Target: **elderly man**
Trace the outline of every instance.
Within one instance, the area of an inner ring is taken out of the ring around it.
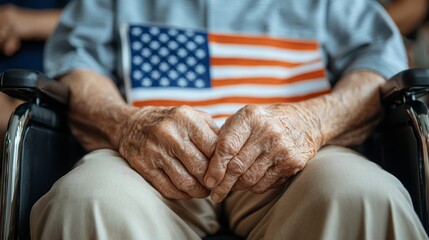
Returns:
[[[288,1],[273,0],[255,1],[199,0],[89,1],[73,1],[66,9],[59,26],[47,46],[47,73],[71,87],[70,122],[73,133],[90,152],[33,207],[31,218],[31,234],[33,239],[61,238],[66,239],[198,239],[219,230],[218,214],[223,214],[234,234],[251,239],[423,239],[427,237],[414,211],[408,194],[399,181],[372,162],[346,147],[361,143],[379,121],[381,108],[379,88],[391,75],[407,67],[400,35],[381,7],[372,1],[314,0]],[[123,87],[131,105],[126,104],[118,90]],[[123,67],[118,67],[121,55],[124,60]]]

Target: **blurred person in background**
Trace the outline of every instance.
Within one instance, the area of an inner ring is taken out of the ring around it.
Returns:
[[[394,1],[388,0],[378,0],[385,8],[396,24],[398,28],[403,35],[408,35],[413,33],[421,25],[425,18],[427,14],[428,4],[428,0],[398,0]]]
[[[10,69],[30,69],[39,71],[43,71],[43,52],[44,42],[52,33],[57,23],[62,9],[68,0],[0,0],[0,72]],[[4,135],[7,127],[9,117],[14,110],[21,102],[0,92],[0,142],[1,140],[0,155],[2,152]]]
[[[409,64],[410,67],[429,67],[429,31],[428,16],[429,4],[428,0],[378,0],[385,8],[396,24],[404,38],[404,41],[406,45]]]

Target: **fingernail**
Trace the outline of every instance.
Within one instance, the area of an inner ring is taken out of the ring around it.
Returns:
[[[217,203],[219,202],[220,198],[218,194],[215,193],[211,195],[212,200]]]
[[[211,188],[215,187],[215,183],[216,181],[213,177],[209,177],[206,181],[206,183],[207,187]]]

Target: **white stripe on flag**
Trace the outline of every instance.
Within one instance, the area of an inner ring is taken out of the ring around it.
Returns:
[[[209,43],[209,49],[211,57],[227,58],[242,58],[247,59],[270,60],[274,60],[290,62],[295,63],[299,63],[313,61],[321,58],[320,51],[316,51],[288,50],[280,48],[246,45],[234,45],[213,43]]]
[[[330,88],[329,84],[325,78],[318,79],[299,82],[281,86],[247,85],[217,87],[214,89],[197,89],[193,88],[189,89],[185,88],[149,88],[151,89],[136,88],[132,89],[132,101],[141,100],[172,99],[182,101],[201,101],[226,97],[265,97],[269,98],[282,97],[290,97],[299,96],[319,91],[326,90]]]
[[[222,126],[225,122],[227,119],[228,118],[216,118],[218,119],[214,119],[215,123],[218,127],[222,127]]]
[[[259,67],[227,66],[211,66],[211,75],[212,79],[216,80],[236,78],[258,78],[262,77],[269,78],[275,78],[284,79],[296,76],[302,74],[319,70],[323,70],[323,63],[320,61],[317,62],[303,65],[292,68],[278,67],[273,67],[263,66]]]

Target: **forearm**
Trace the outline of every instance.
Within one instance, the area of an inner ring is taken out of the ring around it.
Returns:
[[[117,89],[112,80],[95,72],[83,70],[75,70],[62,77],[60,81],[67,85],[70,89],[71,93],[70,98],[69,120],[73,133],[87,150],[93,150],[101,148],[109,148],[117,150],[120,139],[122,126],[124,125],[134,108],[126,104]]]
[[[385,7],[387,11],[394,21],[402,34],[407,34],[414,30],[423,20],[426,15],[427,7],[427,0],[398,0]]]
[[[37,10],[22,8],[17,8],[16,11],[18,11],[21,19],[21,22],[26,24],[22,24],[18,27],[23,29],[21,31],[23,35],[22,38],[28,40],[44,40],[48,38],[54,30],[58,22],[61,13],[61,9]]]
[[[347,146],[360,144],[372,131],[374,127],[381,115],[382,110],[380,100],[380,86],[385,82],[384,78],[375,73],[366,71],[360,72],[353,72],[346,75],[338,82],[331,93],[320,97],[301,102],[297,105],[305,111],[307,116],[315,116],[312,121],[317,133],[314,135],[319,136],[319,147],[331,143]]]

